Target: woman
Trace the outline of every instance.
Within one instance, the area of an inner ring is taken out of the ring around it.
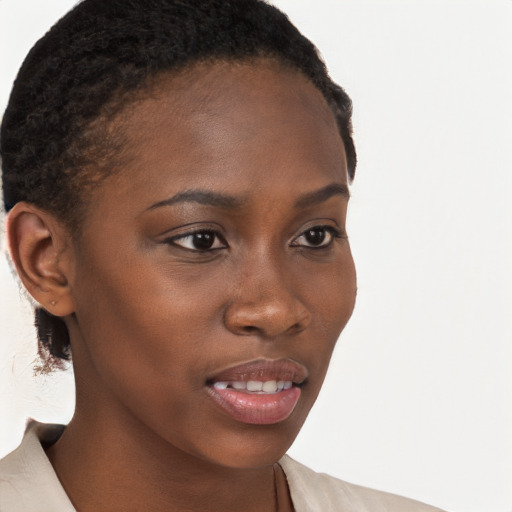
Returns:
[[[313,46],[275,9],[257,0],[112,0],[85,0],[65,17],[32,49],[18,76],[2,125],[3,192],[11,257],[22,282],[38,304],[36,319],[42,356],[54,367],[72,356],[77,391],[75,415],[67,427],[31,424],[21,446],[1,463],[0,510],[167,510],[221,511],[434,510],[426,505],[353,485],[312,472],[284,455],[299,431],[320,390],[336,340],[352,313],[356,292],[355,271],[345,230],[349,181],[354,177],[356,158],[351,133],[351,103],[344,91],[331,81]]]

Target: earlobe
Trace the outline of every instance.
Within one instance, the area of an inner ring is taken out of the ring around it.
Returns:
[[[69,243],[67,232],[51,214],[25,202],[20,202],[8,213],[6,229],[10,254],[22,283],[30,294],[41,306],[54,315],[59,316],[66,316],[72,313],[74,309],[69,286],[69,276],[67,275],[69,252],[65,250]]]

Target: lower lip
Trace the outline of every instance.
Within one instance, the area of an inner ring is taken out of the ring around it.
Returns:
[[[256,424],[261,425],[278,423],[288,418],[293,411],[300,397],[301,391],[298,387],[293,387],[287,390],[272,394],[258,393],[250,393],[238,391],[230,388],[224,389],[217,389],[211,386],[208,389],[213,399],[221,409],[234,419],[240,422],[248,424]]]

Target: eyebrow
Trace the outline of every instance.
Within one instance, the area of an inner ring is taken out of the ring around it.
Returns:
[[[181,192],[167,199],[158,202],[149,207],[148,210],[152,210],[160,207],[173,205],[179,203],[193,202],[210,206],[233,209],[240,206],[243,202],[241,199],[215,192],[200,190],[190,190]]]
[[[165,206],[171,206],[180,203],[194,202],[204,205],[230,209],[234,209],[241,206],[245,201],[240,198],[214,192],[202,190],[187,190],[179,193],[167,199],[158,202],[149,207],[147,210],[153,210]],[[340,195],[348,199],[350,195],[349,189],[346,185],[338,183],[332,183],[318,190],[306,193],[299,198],[295,203],[295,207],[299,209],[306,208],[324,202],[333,196]]]
[[[333,196],[340,195],[344,197],[348,200],[350,197],[350,193],[347,185],[339,183],[332,183],[318,190],[306,193],[299,198],[295,203],[295,207],[301,209],[316,205],[324,202]]]

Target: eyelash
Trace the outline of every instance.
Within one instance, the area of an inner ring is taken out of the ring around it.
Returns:
[[[182,234],[165,240],[166,243],[169,243],[190,251],[197,252],[208,252],[229,247],[227,243],[217,230],[206,229],[199,229],[194,231]],[[185,244],[178,243],[178,241],[186,241],[187,239],[191,242],[190,245],[192,245],[195,237],[200,237],[195,241],[201,241],[201,235],[203,240],[207,240],[207,237],[213,237],[213,242],[211,247],[207,247],[202,249],[197,247],[185,246]],[[220,242],[220,246],[215,247]]]
[[[211,229],[198,229],[198,230],[183,234],[164,240],[164,243],[171,244],[193,252],[203,253],[228,248],[228,244],[219,232]],[[293,247],[299,247],[316,250],[326,249],[332,245],[335,239],[345,238],[340,231],[332,226],[323,225],[319,225],[308,228],[292,241],[290,245]],[[308,245],[297,243],[297,241],[310,235],[315,232],[323,232],[321,235],[320,245]],[[195,241],[207,241],[207,245],[212,240],[207,237],[214,237],[210,247],[199,248],[193,246],[195,236],[200,237]],[[189,241],[188,246],[183,243],[178,243],[178,241]],[[327,243],[324,242],[327,234]]]
[[[291,245],[295,247],[302,247],[310,249],[318,250],[325,249],[331,246],[336,239],[344,238],[343,237],[342,233],[337,229],[332,226],[321,225],[317,226],[313,226],[307,229],[296,238],[292,241]],[[327,243],[323,243],[324,239],[321,240],[321,245],[306,245],[295,243],[299,239],[307,236],[308,235],[316,231],[323,231],[323,236],[328,235]]]

